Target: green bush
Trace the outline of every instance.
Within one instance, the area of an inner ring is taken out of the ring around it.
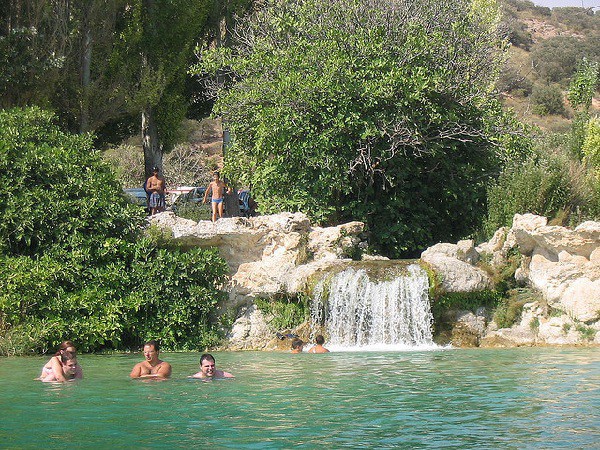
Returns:
[[[488,190],[488,215],[484,226],[487,234],[490,235],[501,226],[511,226],[514,214],[532,213],[552,218],[564,209],[568,208],[573,197],[568,170],[569,164],[565,159],[547,154],[539,153],[522,162],[514,161],[508,165],[495,183],[491,184]]]
[[[0,253],[16,255],[34,255],[53,247],[78,248],[84,239],[91,250],[99,245],[108,237],[131,238],[136,234],[142,219],[138,209],[128,203],[108,166],[101,163],[100,154],[92,149],[92,137],[88,135],[71,135],[63,132],[56,126],[54,114],[35,108],[0,111],[0,182],[3,187],[3,197],[0,203]]]
[[[493,314],[493,320],[499,328],[508,328],[515,324],[519,320],[520,320],[523,307],[526,303],[533,301],[528,290],[518,290],[509,291],[509,295],[501,300],[496,307]]]
[[[584,325],[580,323],[576,325],[576,330],[580,335],[581,340],[589,342],[593,341],[596,335],[597,331],[593,327]]]
[[[218,334],[214,313],[216,304],[226,295],[216,288],[224,283],[227,266],[215,250],[196,249],[183,251],[161,233],[153,232],[143,237],[143,220],[137,208],[129,204],[112,174],[92,149],[89,137],[67,135],[53,124],[52,114],[36,109],[0,111],[0,177],[10,193],[0,204],[0,349],[3,354],[26,354],[54,348],[61,340],[72,339],[84,351],[133,348],[149,338],[160,339],[163,347],[169,349],[199,349],[215,344]]]
[[[577,66],[580,60],[585,57],[592,61],[600,61],[600,50],[599,39],[597,36],[591,35],[583,39],[572,36],[563,36],[559,35],[544,40],[534,47],[531,55],[533,66],[542,81],[548,82],[559,83],[563,86],[566,86],[570,77],[575,73]]]
[[[585,137],[581,148],[585,161],[589,163],[598,173],[600,176],[600,118],[596,117],[589,120],[585,131]]]
[[[292,329],[300,325],[309,319],[310,314],[309,297],[301,294],[291,297],[284,295],[276,297],[272,299],[267,299],[257,298],[255,302],[260,311],[267,316],[268,324],[269,328],[273,331],[280,331]]]
[[[501,92],[506,92],[522,97],[527,97],[532,93],[533,85],[532,81],[525,76],[521,74],[517,68],[510,66],[506,66],[502,71],[496,88]]]
[[[502,294],[494,290],[487,290],[485,291],[469,292],[447,293],[441,295],[432,302],[432,313],[436,321],[442,316],[445,311],[452,310],[468,310],[474,312],[480,307],[495,307],[501,300]]]
[[[543,116],[551,114],[558,115],[565,115],[566,113],[562,91],[557,85],[534,85],[531,95],[531,99],[533,106],[533,113]]]

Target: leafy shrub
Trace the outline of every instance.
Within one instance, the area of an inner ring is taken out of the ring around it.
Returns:
[[[600,26],[600,16],[591,9],[593,8],[567,7],[562,7],[558,8],[553,8],[552,13],[553,19],[568,26],[577,32],[596,31]]]
[[[531,34],[528,30],[526,24],[517,20],[513,19],[508,22],[509,34],[509,40],[512,45],[522,48],[525,50],[529,50],[533,44],[533,39]]]
[[[265,299],[257,298],[255,304],[267,318],[269,328],[273,331],[279,331],[292,329],[302,324],[309,318],[310,314],[309,297],[301,294],[297,296],[291,297],[285,295],[276,297],[271,299]]]
[[[448,293],[442,294],[432,302],[432,314],[437,321],[445,311],[452,310],[468,310],[474,312],[478,308],[483,306],[488,307],[495,307],[500,302],[502,297],[500,293],[494,290],[485,290],[487,291],[470,292]]]
[[[147,339],[158,338],[165,348],[198,349],[214,344],[217,337],[216,329],[212,325],[212,312],[218,301],[224,299],[224,294],[217,291],[213,285],[223,282],[227,267],[214,250],[169,251],[155,247],[147,240],[142,239],[134,243],[112,242],[105,263],[87,261],[83,252],[76,256],[59,258],[55,255],[45,255],[35,260],[28,257],[15,257],[3,258],[0,274],[5,280],[0,298],[0,317],[5,327],[16,330],[21,329],[40,336],[46,348],[53,348],[61,341],[67,338],[74,339],[83,351],[134,348]],[[36,350],[40,347],[38,340],[29,344]]]
[[[542,41],[533,50],[531,54],[533,65],[540,78],[547,82],[559,83],[565,86],[570,78],[576,70],[578,62],[585,57],[592,61],[596,61],[600,60],[600,39],[595,36],[590,36],[583,40],[570,36],[555,36]]]
[[[500,226],[510,226],[515,214],[531,213],[549,217],[553,217],[565,208],[569,207],[572,197],[571,184],[568,171],[569,163],[564,158],[542,153],[530,157],[523,162],[513,162],[508,165],[495,183],[491,184],[488,190],[488,216],[484,227],[490,236]]]
[[[494,311],[493,316],[493,321],[497,324],[499,328],[508,328],[515,324],[520,319],[523,306],[537,298],[532,297],[532,295],[530,291],[523,289],[516,289],[509,292],[509,295],[501,300]]]
[[[515,67],[508,66],[503,69],[498,80],[497,89],[501,92],[511,93],[518,96],[525,97],[529,96],[532,92],[533,84],[531,80],[521,74]]]
[[[89,249],[97,248],[108,237],[133,238],[141,223],[139,209],[128,203],[108,166],[101,163],[100,154],[91,148],[91,135],[72,135],[64,133],[54,124],[55,118],[51,113],[34,108],[0,111],[0,182],[4,187],[3,198],[0,204],[0,253],[31,256],[57,246],[76,249],[85,240]]]
[[[214,318],[215,305],[225,296],[216,288],[224,283],[227,266],[215,250],[194,249],[185,252],[160,233],[151,232],[147,238],[142,235],[143,220],[137,208],[131,206],[124,197],[119,184],[91,147],[89,136],[70,136],[54,125],[52,114],[36,109],[0,111],[0,177],[12,196],[3,196],[0,211],[0,352],[25,354],[54,348],[61,340],[72,339],[84,351],[131,348],[150,338],[160,339],[166,349],[197,349],[213,345],[219,337]]]
[[[542,116],[551,114],[558,115],[565,115],[566,113],[562,91],[557,85],[540,85],[536,84],[533,88],[531,98],[534,113]]]
[[[593,118],[588,121],[582,147],[582,151],[585,161],[597,170],[600,177],[600,118]]]
[[[597,332],[593,327],[587,326],[583,324],[577,324],[576,327],[576,331],[579,332],[581,340],[590,342],[593,341]]]

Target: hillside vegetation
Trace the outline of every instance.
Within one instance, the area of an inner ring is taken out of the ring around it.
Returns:
[[[575,112],[567,100],[567,91],[579,64],[583,58],[598,62],[600,58],[600,14],[581,8],[551,8],[535,6],[533,2],[520,0],[503,0],[504,19],[509,33],[509,39],[512,45],[508,53],[508,60],[499,80],[498,90],[501,94],[504,105],[515,110],[520,119],[537,126],[544,131],[564,132],[568,129]],[[600,113],[600,100],[597,92],[591,104],[590,114]]]

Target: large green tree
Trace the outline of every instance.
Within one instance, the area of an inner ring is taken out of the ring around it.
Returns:
[[[334,0],[327,3],[315,0],[270,0],[265,7],[238,26],[231,48],[205,51],[192,71],[201,75],[216,74],[225,82],[215,85],[217,101],[214,109],[235,137],[225,159],[228,176],[251,185],[264,213],[284,210],[303,211],[322,224],[352,219],[364,220],[372,234],[372,243],[381,251],[393,256],[408,255],[423,246],[439,240],[460,238],[471,231],[485,211],[485,185],[506,151],[508,124],[492,94],[506,42],[500,31],[499,13],[495,2],[462,0],[447,1]]]
[[[163,152],[168,151],[176,140],[178,128],[191,103],[187,70],[193,59],[195,45],[207,39],[215,39],[220,17],[242,1],[226,2],[215,0],[89,0],[82,2],[59,0],[8,0],[7,8],[0,11],[0,107],[36,105],[55,110],[71,131],[92,131],[104,139],[117,139],[134,130],[131,121],[141,122],[147,176],[154,165],[161,166]]]
[[[176,140],[180,124],[185,115],[190,102],[185,96],[187,68],[194,55],[194,48],[208,32],[210,14],[213,10],[213,0],[133,0],[123,12],[123,19],[126,24],[117,44],[115,64],[128,68],[134,89],[128,98],[129,110],[138,112],[141,116],[142,142],[144,150],[145,170],[147,177],[151,174],[153,166],[162,166],[162,157],[164,152],[169,151]]]
[[[0,17],[0,106],[5,107],[35,105],[53,109],[60,114],[61,121],[73,131],[83,132],[97,129],[106,123],[123,115],[126,110],[126,93],[130,91],[131,82],[125,78],[126,72],[124,67],[110,64],[114,59],[115,42],[123,26],[122,13],[126,8],[127,0],[91,0],[83,2],[72,2],[61,0],[9,0]]]

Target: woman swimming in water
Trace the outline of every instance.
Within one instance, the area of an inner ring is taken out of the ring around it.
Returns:
[[[40,377],[37,379],[44,381],[58,381],[63,382],[69,379],[79,379],[83,378],[83,372],[76,359],[77,351],[72,341],[65,341],[60,345],[58,350],[46,364],[43,368]],[[65,372],[67,362],[71,362],[74,361],[74,367],[72,367],[73,375],[70,374],[71,369],[68,369],[69,373],[67,376]]]

